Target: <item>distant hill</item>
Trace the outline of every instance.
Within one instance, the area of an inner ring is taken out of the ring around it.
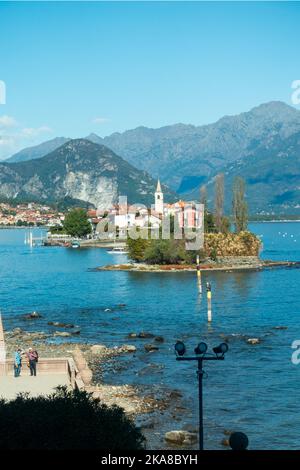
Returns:
[[[286,138],[283,138],[278,135],[271,135],[263,145],[258,144],[252,149],[252,153],[245,158],[229,164],[223,168],[225,186],[226,204],[226,208],[229,213],[231,209],[232,185],[235,177],[240,176],[245,179],[247,201],[252,214],[264,213],[267,214],[273,213],[278,214],[300,214],[300,132]],[[214,176],[208,182],[207,186],[210,206],[213,207],[214,184]],[[188,194],[188,198],[199,198],[199,192],[196,190]]]
[[[57,137],[53,139],[42,143],[38,145],[26,148],[13,155],[5,161],[10,163],[26,161],[43,157],[49,153],[55,150],[62,145],[70,140],[69,138],[61,137]]]
[[[107,208],[117,201],[119,195],[128,196],[128,203],[142,203],[150,206],[154,201],[154,194],[156,183],[146,172],[138,170],[106,147],[102,145],[95,144],[85,139],[78,139],[69,141],[46,156],[39,159],[15,163],[0,163],[0,197],[11,199],[46,202],[57,202],[68,201],[68,204],[83,202],[103,209]],[[164,186],[166,200],[173,200],[176,195]]]

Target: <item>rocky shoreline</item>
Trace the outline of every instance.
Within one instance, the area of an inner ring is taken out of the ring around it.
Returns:
[[[83,374],[81,370],[85,385],[85,390],[93,394],[94,398],[100,398],[100,400],[109,406],[116,405],[124,409],[125,413],[134,419],[138,418],[143,421],[143,415],[147,415],[156,411],[160,412],[168,407],[168,401],[173,397],[157,398],[151,394],[145,395],[136,387],[128,384],[120,385],[109,385],[103,383],[101,370],[103,365],[122,355],[134,354],[137,348],[131,344],[125,344],[121,346],[109,347],[102,344],[90,344],[82,342],[50,342],[56,339],[56,333],[50,334],[42,332],[29,332],[16,327],[14,330],[5,332],[6,354],[7,358],[12,358],[18,346],[25,350],[33,346],[38,350],[40,357],[69,357],[74,359],[79,370],[83,362],[82,369],[85,369]],[[23,372],[25,375],[27,371],[24,365]]]
[[[288,261],[279,261],[261,260],[255,257],[244,257],[242,258],[223,259],[216,262],[210,261],[199,265],[202,272],[209,271],[209,272],[220,271],[230,272],[235,271],[259,270],[275,268],[285,268],[300,267],[300,262]],[[194,272],[198,269],[196,265],[175,265],[177,264],[169,265],[153,265],[142,263],[130,263],[126,264],[118,264],[101,266],[94,269],[97,271],[122,271],[155,273],[172,272]]]

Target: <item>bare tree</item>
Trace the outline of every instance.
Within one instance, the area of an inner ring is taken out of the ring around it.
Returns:
[[[206,185],[202,185],[200,189],[200,203],[204,205],[204,208],[206,211],[207,207],[207,190]]]
[[[215,225],[218,232],[222,232],[223,230],[223,226],[224,204],[224,174],[220,174],[216,176],[215,183],[215,214],[214,212],[215,220]]]
[[[233,217],[235,228],[236,234],[242,231],[247,230],[248,222],[248,210],[247,203],[245,199],[245,183],[244,179],[240,177],[236,177],[233,184]]]

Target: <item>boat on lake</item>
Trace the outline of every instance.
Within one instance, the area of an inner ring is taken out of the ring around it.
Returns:
[[[107,251],[107,253],[112,254],[126,254],[128,253],[124,247],[113,247],[112,249]]]

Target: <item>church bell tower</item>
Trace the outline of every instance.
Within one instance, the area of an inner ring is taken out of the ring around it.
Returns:
[[[160,214],[163,214],[164,205],[163,200],[163,193],[161,187],[161,185],[159,180],[158,178],[157,186],[155,194],[155,211]]]

